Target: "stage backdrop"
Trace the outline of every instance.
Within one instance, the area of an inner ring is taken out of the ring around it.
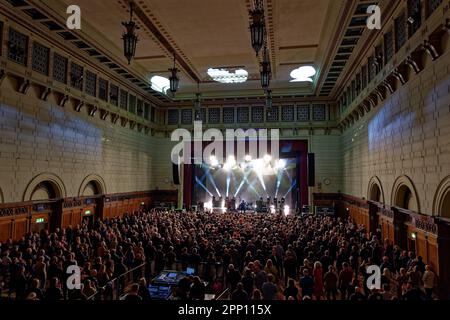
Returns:
[[[308,169],[307,164],[308,148],[308,144],[307,140],[281,140],[279,144],[279,158],[286,160],[286,167],[285,180],[285,184],[289,183],[290,185],[288,189],[283,191],[279,190],[279,197],[284,196],[292,185],[292,189],[288,192],[289,197],[289,201],[300,208],[304,205],[308,205]],[[194,198],[194,190],[199,190],[199,179],[208,188],[213,195],[218,196],[216,188],[212,184],[209,178],[204,175],[205,169],[199,170],[200,166],[192,164],[184,164],[183,189],[183,196],[184,206],[188,208],[196,204],[197,200],[202,200]],[[240,192],[250,198],[249,194],[256,194],[246,182],[240,189],[246,188]],[[222,182],[219,190],[219,182],[216,186],[222,196],[226,197],[226,181],[224,185]],[[270,189],[272,198],[276,191],[276,184],[270,183],[266,184],[266,189]],[[237,186],[229,186],[229,190],[233,190],[234,192],[229,191],[229,195],[233,196],[240,184],[240,181]],[[247,180],[251,182],[255,180],[248,175]],[[225,160],[230,154],[224,151]],[[254,185],[261,185],[259,178]],[[270,143],[268,145],[268,153],[271,154]],[[253,187],[258,191],[261,186]],[[261,196],[265,197],[264,192],[260,192]],[[248,201],[253,199],[246,200],[242,195],[241,198]],[[209,143],[204,143],[205,148]],[[226,180],[226,173],[224,173],[225,179]],[[274,180],[278,179],[275,175]],[[274,193],[271,193],[274,188]]]

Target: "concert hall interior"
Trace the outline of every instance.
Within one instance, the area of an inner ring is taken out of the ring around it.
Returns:
[[[0,303],[27,300],[141,301],[160,300],[244,301],[267,300],[450,300],[450,1],[444,0],[0,0]]]

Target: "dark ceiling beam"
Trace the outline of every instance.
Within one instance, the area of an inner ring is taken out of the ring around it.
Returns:
[[[183,58],[178,55],[175,49],[169,42],[162,34],[159,30],[147,16],[145,12],[135,3],[134,9],[137,16],[141,21],[149,30],[156,38],[165,49],[169,52],[175,55],[177,62],[192,79],[196,82],[202,82],[195,72]]]
[[[369,36],[364,44],[355,57],[352,64],[348,66],[343,70],[343,74],[337,86],[334,88],[332,97],[339,97],[343,92],[346,88],[346,84],[350,82],[352,77],[357,74],[361,70],[357,69],[361,66],[361,61],[366,57],[369,50],[373,48],[373,44],[379,37],[385,25],[391,23],[391,18],[396,9],[402,3],[399,1],[388,1],[386,7],[387,8],[383,8],[383,24],[381,30],[372,30]]]
[[[350,19],[352,15],[351,9],[354,4],[353,0],[347,0],[344,5],[342,10],[343,14],[342,14],[338,23],[338,27],[330,43],[332,47],[327,49],[328,55],[324,60],[325,62],[322,67],[316,87],[314,94],[317,95],[320,93],[321,89],[326,78],[330,67],[333,61],[335,54],[337,51],[340,44],[340,40],[344,35]]]

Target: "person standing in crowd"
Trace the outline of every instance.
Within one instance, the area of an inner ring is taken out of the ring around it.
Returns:
[[[274,282],[275,279],[273,275],[272,274],[268,274],[267,278],[267,282],[264,283],[262,287],[262,295],[264,300],[275,300],[276,295],[278,291],[276,284]]]
[[[231,298],[234,301],[246,301],[250,298],[249,297],[247,293],[244,289],[244,286],[242,282],[239,282],[237,285],[236,290],[232,293]]]
[[[139,285],[135,283],[136,284],[132,284],[130,291],[125,297],[124,300],[127,302],[131,302],[135,303],[138,302],[142,302],[142,299],[140,295],[139,297]]]
[[[314,295],[316,298],[316,300],[321,300],[323,297],[324,293],[323,274],[322,265],[318,260],[314,265],[313,278],[314,276]]]
[[[433,290],[435,286],[436,281],[436,277],[434,273],[429,265],[425,265],[425,271],[423,275],[422,282],[423,280],[424,287],[426,294],[426,299],[428,300],[432,300]]]
[[[324,276],[324,287],[326,294],[327,300],[336,300],[337,292],[338,277],[333,266],[329,264],[328,271]]]
[[[300,279],[300,285],[302,297],[308,296],[311,300],[312,299],[314,291],[314,281],[312,277],[310,276],[308,268],[303,270],[303,275]]]
[[[284,291],[283,293],[286,300],[289,300],[289,298],[293,298],[294,300],[298,300],[299,291],[295,284],[295,280],[293,279],[289,279],[288,281],[288,285]]]
[[[149,279],[166,268],[181,265],[183,271],[192,266],[202,279],[211,282],[214,278],[214,292],[219,296],[228,285],[231,295],[241,282],[248,297],[258,300],[260,292],[264,299],[277,299],[278,291],[289,300],[295,299],[295,281],[299,281],[299,288],[303,299],[323,299],[325,290],[327,299],[362,299],[361,294],[372,299],[386,298],[412,300],[418,298],[433,298],[433,290],[437,284],[437,276],[414,251],[407,252],[387,241],[381,242],[381,231],[369,234],[363,225],[357,225],[350,217],[261,215],[240,215],[234,212],[204,214],[192,211],[182,213],[161,209],[151,209],[127,213],[123,216],[104,219],[96,219],[94,223],[57,230],[28,234],[18,241],[9,240],[0,244],[0,283],[5,292],[12,298],[22,300],[32,296],[37,299],[52,300],[87,298],[85,292],[97,292],[95,299],[110,300],[123,294],[131,285],[122,275],[130,269],[146,263],[145,267],[132,271],[133,281],[139,281],[137,295],[147,301],[145,287],[141,278]],[[188,276],[180,281],[176,294],[179,299],[203,299],[202,281]],[[366,266],[376,264],[383,268],[383,291],[371,293],[366,286]],[[83,285],[83,290],[69,290],[66,284],[69,275],[66,271],[69,266],[80,266]],[[129,299],[139,300],[131,292]],[[239,289],[236,296],[243,296]],[[118,278],[114,284],[109,281]],[[338,288],[341,294],[336,294]]]

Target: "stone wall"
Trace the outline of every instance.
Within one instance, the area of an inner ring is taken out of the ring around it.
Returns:
[[[4,80],[0,88],[0,186],[3,202],[18,202],[31,200],[24,198],[28,186],[35,177],[54,176],[59,178],[64,188],[63,197],[79,196],[81,183],[87,176],[96,175],[103,181],[106,189],[103,193],[131,192],[152,190],[157,186],[161,189],[171,189],[171,175],[167,176],[169,165],[164,159],[166,144],[151,136],[107,121],[100,120],[99,115],[92,117],[85,112],[75,112],[69,104],[64,108],[58,106],[52,94],[47,102],[37,99],[31,91],[26,95],[17,93],[9,80]],[[166,176],[170,178],[168,183],[163,183]]]
[[[417,75],[411,75],[409,81],[369,113],[346,130],[342,137],[343,177],[343,192],[361,198],[368,198],[368,188],[370,180],[374,177],[379,177],[386,204],[395,205],[394,200],[395,196],[392,191],[398,184],[399,180],[410,181],[414,190],[412,202],[413,210],[426,214],[440,215],[434,201],[439,185],[450,173],[450,75],[449,71],[450,61],[450,53],[446,53],[435,62],[427,61],[425,69]]]

